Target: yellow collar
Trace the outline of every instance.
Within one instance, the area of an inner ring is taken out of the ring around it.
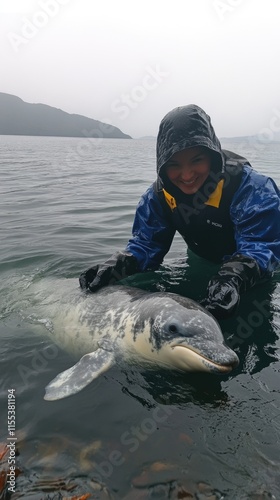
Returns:
[[[218,208],[220,204],[224,183],[224,179],[223,179],[218,182],[218,183],[216,188],[213,193],[209,196],[208,200],[203,204],[211,206]],[[165,199],[171,210],[175,209],[177,205],[175,198],[172,196],[163,188],[163,193],[165,197]]]
[[[224,179],[223,179],[219,181],[215,190],[209,197],[207,201],[206,200],[205,205],[209,205],[218,208],[220,204],[222,193],[223,188],[224,184]]]

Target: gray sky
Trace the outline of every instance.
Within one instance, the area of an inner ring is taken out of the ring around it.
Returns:
[[[44,0],[0,0],[0,16],[1,38],[0,42],[1,78],[0,91],[16,95],[28,102],[39,102],[113,124],[134,137],[157,134],[159,123],[163,116],[174,107],[191,103],[199,104],[210,115],[218,136],[231,136],[259,134],[266,130],[280,131],[280,24],[280,0]]]

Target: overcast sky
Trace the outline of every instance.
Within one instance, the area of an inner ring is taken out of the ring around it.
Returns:
[[[0,17],[1,37],[0,43],[1,79],[0,91],[16,95],[28,102],[39,102],[113,124],[134,137],[157,134],[159,123],[163,116],[174,107],[192,103],[199,104],[210,116],[219,137],[257,134],[278,121],[280,130],[280,0],[31,0],[0,0]]]

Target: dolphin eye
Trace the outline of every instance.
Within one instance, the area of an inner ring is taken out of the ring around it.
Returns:
[[[169,332],[173,334],[178,333],[178,329],[176,325],[174,324],[170,324],[169,327]]]

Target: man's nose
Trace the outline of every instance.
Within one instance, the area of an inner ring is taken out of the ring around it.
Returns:
[[[190,180],[193,176],[193,172],[192,168],[188,165],[183,165],[181,172],[181,178],[186,181]]]

